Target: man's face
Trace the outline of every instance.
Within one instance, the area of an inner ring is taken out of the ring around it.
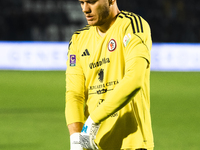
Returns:
[[[79,0],[80,4],[81,4],[82,10],[85,15],[87,21],[89,25],[94,26],[99,26],[103,25],[106,21],[107,17],[108,18],[110,11],[109,1],[107,0]]]

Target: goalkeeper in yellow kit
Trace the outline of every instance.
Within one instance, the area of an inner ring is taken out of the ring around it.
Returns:
[[[150,29],[148,23],[140,16],[130,12],[123,11],[119,11],[116,0],[79,0],[84,14],[89,24],[84,28],[75,32],[69,44],[66,77],[66,118],[68,127],[70,134],[70,150],[83,150],[88,149],[111,150],[152,150],[154,146],[150,113],[150,87],[149,83],[150,77],[150,54],[152,43]]]

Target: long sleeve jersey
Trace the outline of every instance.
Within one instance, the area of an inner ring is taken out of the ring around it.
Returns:
[[[67,125],[76,122],[84,122],[89,114],[95,123],[102,123],[96,137],[95,141],[102,150],[110,150],[136,148],[153,148],[153,138],[150,113],[150,87],[149,83],[150,73],[150,54],[152,43],[150,29],[148,24],[142,17],[130,12],[122,11],[117,17],[115,22],[106,33],[103,38],[99,35],[95,26],[90,26],[88,25],[84,28],[75,32],[69,44],[66,77],[66,115]]]

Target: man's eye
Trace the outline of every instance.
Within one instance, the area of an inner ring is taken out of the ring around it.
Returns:
[[[94,4],[98,1],[94,0],[92,1],[90,1],[87,3]]]
[[[85,2],[83,1],[79,1],[79,2],[82,6],[84,3],[93,4],[94,4],[98,1],[96,0],[90,0]]]
[[[81,5],[85,3],[81,1],[80,1],[79,2]]]

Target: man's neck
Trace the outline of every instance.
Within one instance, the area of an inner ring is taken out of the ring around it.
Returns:
[[[108,18],[106,23],[100,26],[97,26],[97,31],[99,35],[103,37],[111,26],[113,25],[116,20],[117,17],[120,12],[118,9],[109,17]]]

